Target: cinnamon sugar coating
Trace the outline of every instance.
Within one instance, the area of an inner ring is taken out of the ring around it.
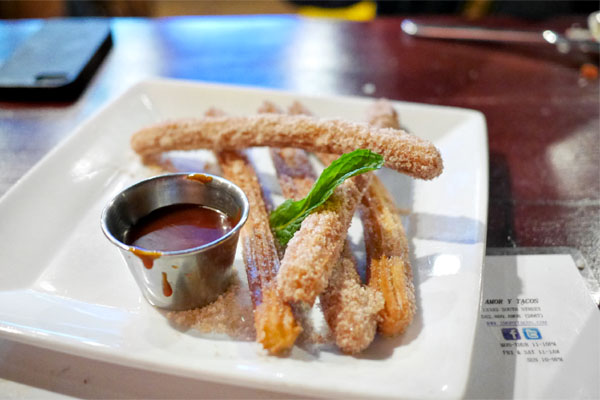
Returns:
[[[416,309],[412,270],[410,263],[408,243],[403,227],[395,205],[389,193],[379,179],[372,181],[362,200],[359,210],[364,227],[365,243],[367,255],[368,275],[368,285],[384,294],[385,306],[380,314],[379,329],[385,336],[393,336],[404,332],[413,320]]]
[[[247,298],[245,291],[242,291],[239,281],[235,280],[225,293],[221,294],[214,302],[201,308],[182,311],[171,311],[167,313],[167,318],[175,324],[184,327],[193,328],[203,333],[215,333],[226,334],[233,338],[241,340],[255,340],[255,334],[252,313],[252,307]]]
[[[376,332],[379,312],[383,309],[384,303],[383,296],[377,291],[368,286],[363,286],[356,270],[356,261],[350,250],[348,245],[345,245],[341,256],[333,270],[326,289],[320,296],[321,306],[326,320],[332,331],[337,346],[344,352],[350,354],[356,354],[367,348],[373,340]]]
[[[346,235],[353,215],[369,180],[362,175],[347,180],[338,187],[327,201],[308,216],[302,223],[300,229],[288,243],[277,277],[277,282],[280,294],[284,300],[296,302],[300,301],[313,304],[317,296],[325,290],[333,267],[341,253]]]
[[[299,115],[260,114],[255,116],[245,117],[207,117],[199,119],[178,120],[162,123],[145,128],[135,133],[131,139],[131,147],[145,159],[155,153],[173,150],[210,149],[217,151],[224,150],[235,150],[255,146],[294,147],[317,152],[341,154],[360,148],[368,149],[382,155],[388,167],[417,178],[431,179],[442,173],[443,165],[439,151],[430,142],[400,130],[376,128],[364,124],[334,119],[328,120]]]
[[[397,130],[400,129],[400,121],[397,112],[389,101],[385,99],[379,99],[370,105],[367,111],[367,119],[369,124],[374,127],[381,128],[392,128]]]
[[[334,263],[325,290],[320,294],[321,308],[336,344],[343,352],[351,354],[357,353],[368,347],[373,340],[376,332],[378,313],[383,308],[383,299],[380,293],[371,288],[362,285],[356,269],[356,261],[350,250],[350,246],[346,238],[346,231],[341,231],[341,235],[336,240],[343,243],[342,255]],[[279,182],[285,197],[297,200],[308,194],[316,178],[314,172],[310,166],[307,154],[302,150],[286,148],[271,151]],[[330,259],[332,255],[330,248],[322,247],[323,258]],[[315,218],[316,223],[329,223],[329,217],[319,221]],[[296,235],[304,235],[305,227],[301,227]],[[300,103],[295,102],[295,107],[303,107]]]
[[[296,322],[290,306],[268,292],[274,292],[276,274],[279,267],[279,259],[273,236],[270,229],[269,220],[258,179],[250,163],[240,152],[220,152],[217,156],[225,177],[235,183],[245,192],[250,204],[250,212],[246,223],[240,233],[240,239],[251,297],[255,310],[254,316],[257,340],[272,354],[279,354],[291,348],[301,329]]]
[[[367,273],[369,286],[383,294],[385,306],[381,311],[378,326],[380,332],[388,337],[403,333],[412,322],[416,309],[416,304],[412,270],[410,262],[408,241],[395,203],[391,195],[381,180],[375,176],[362,199],[359,211],[364,229],[365,244],[367,255]],[[369,117],[369,124],[380,127],[397,127],[399,123],[397,114],[391,104],[385,100],[379,100],[371,105],[367,113]]]

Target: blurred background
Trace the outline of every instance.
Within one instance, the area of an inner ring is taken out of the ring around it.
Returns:
[[[316,0],[181,0],[40,0],[35,1],[21,0],[0,0],[0,19],[41,18],[70,16],[74,17],[95,16],[118,17],[161,17],[183,15],[231,15],[254,14],[297,14],[318,17],[330,17],[354,20],[367,20],[380,16],[388,16],[402,14],[459,14],[475,19],[488,15],[511,15],[517,17],[531,19],[542,19],[558,15],[586,14],[598,10],[600,6],[598,1],[539,0],[535,1],[469,0],[455,1],[451,0],[439,1],[401,0],[376,1],[372,0],[357,1],[345,0],[322,1]]]

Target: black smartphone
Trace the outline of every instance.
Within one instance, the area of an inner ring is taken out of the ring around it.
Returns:
[[[45,21],[41,28],[23,42],[0,68],[0,101],[73,101],[80,95],[110,49],[112,45],[110,21],[96,18],[84,19],[76,18],[72,19],[50,19]]]

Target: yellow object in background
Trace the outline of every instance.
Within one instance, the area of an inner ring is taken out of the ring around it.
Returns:
[[[492,0],[467,0],[464,6],[463,13],[467,18],[472,20],[481,18],[489,13],[491,9],[492,5]]]
[[[377,7],[375,1],[361,1],[348,7],[336,8],[324,8],[313,6],[303,6],[298,9],[298,14],[308,17],[325,18],[344,19],[354,21],[368,21],[373,19],[376,17]]]

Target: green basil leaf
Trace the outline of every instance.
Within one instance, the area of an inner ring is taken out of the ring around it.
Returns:
[[[333,192],[344,180],[360,174],[378,169],[385,163],[382,156],[369,150],[359,149],[349,153],[343,154],[322,172],[309,193],[305,198],[295,201],[288,199],[270,214],[270,224],[275,236],[284,247],[299,228],[303,220],[313,211],[327,200]]]

